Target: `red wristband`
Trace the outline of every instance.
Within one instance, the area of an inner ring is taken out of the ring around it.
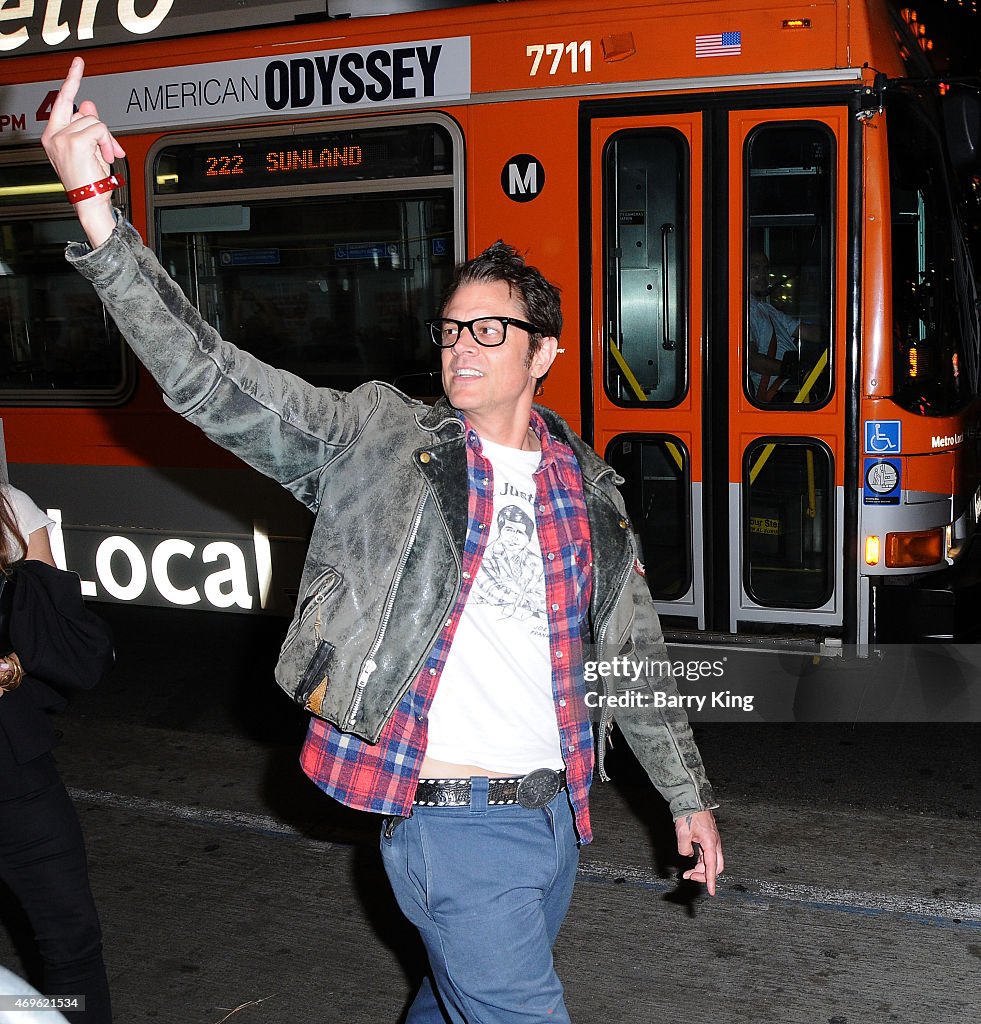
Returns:
[[[76,204],[100,194],[112,191],[125,184],[124,179],[115,173],[94,182],[65,192],[70,203]]]

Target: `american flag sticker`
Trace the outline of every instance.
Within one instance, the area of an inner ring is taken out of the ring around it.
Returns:
[[[696,35],[695,40],[695,58],[726,56],[732,56],[741,54],[741,32],[735,31],[704,35]]]

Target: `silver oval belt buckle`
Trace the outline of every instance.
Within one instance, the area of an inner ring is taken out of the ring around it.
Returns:
[[[526,809],[535,809],[543,807],[559,792],[560,776],[558,772],[552,769],[542,768],[534,771],[524,776],[518,785],[516,795],[518,803]]]

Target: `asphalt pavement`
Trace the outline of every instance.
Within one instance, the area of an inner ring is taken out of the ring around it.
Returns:
[[[555,953],[573,1020],[803,1024],[977,1022],[981,1005],[981,781],[978,725],[882,726],[809,724],[698,725],[697,736],[719,796],[728,867],[715,900],[678,879],[667,809],[619,743],[610,760],[616,783],[594,786],[593,813],[597,841],[582,852],[579,884]],[[418,941],[395,907],[378,858],[376,819],[339,808],[302,776],[296,760],[305,720],[270,680],[281,622],[187,612],[165,620],[128,609],[105,609],[116,629],[120,664],[99,690],[81,696],[61,718],[59,761],[87,834],[92,884],[101,909],[117,1021],[174,1024],[307,1024],[399,1021],[423,967]],[[13,906],[0,902],[0,961],[22,975],[33,970],[29,943]]]

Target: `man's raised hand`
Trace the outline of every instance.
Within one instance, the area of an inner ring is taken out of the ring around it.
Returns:
[[[41,139],[42,145],[66,192],[107,178],[112,161],[126,155],[100,117],[94,103],[84,100],[75,110],[75,100],[80,89],[84,72],[84,61],[76,56],[51,108],[48,122]],[[111,206],[111,190],[77,202],[76,211],[92,245],[99,245],[111,234],[114,224]]]

